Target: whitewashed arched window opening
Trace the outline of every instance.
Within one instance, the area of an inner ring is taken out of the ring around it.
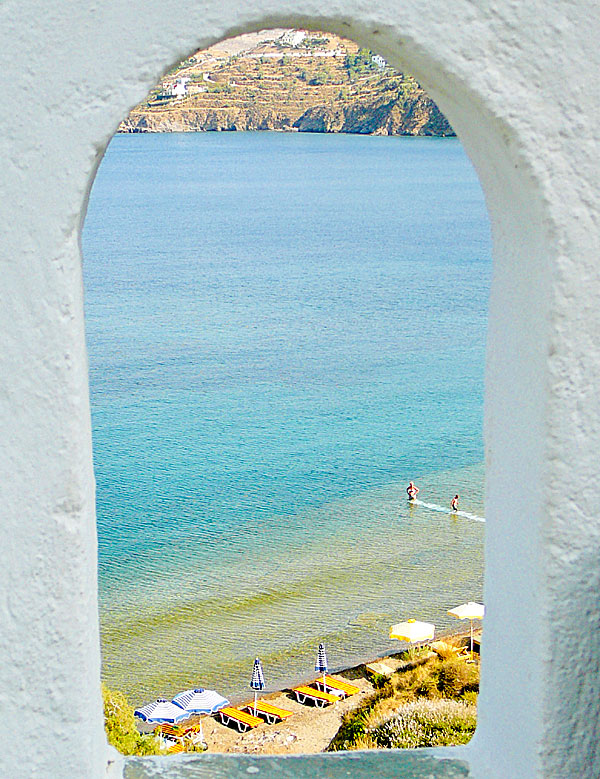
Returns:
[[[495,267],[490,310],[486,408],[487,489],[486,596],[487,614],[478,730],[472,745],[456,754],[468,761],[475,777],[597,775],[596,736],[600,678],[597,672],[597,473],[600,416],[591,391],[599,378],[597,246],[598,204],[595,170],[597,142],[593,135],[598,21],[583,1],[543,8],[531,0],[515,5],[505,0],[486,10],[464,0],[451,8],[439,0],[399,7],[385,2],[374,9],[346,0],[332,10],[272,0],[250,8],[240,3],[137,3],[109,0],[96,8],[69,2],[52,9],[39,2],[3,7],[3,64],[8,89],[1,131],[6,154],[3,218],[6,237],[1,325],[4,336],[0,373],[9,379],[0,400],[4,444],[1,454],[5,540],[2,558],[1,688],[5,702],[22,714],[18,751],[11,742],[1,758],[4,775],[20,775],[25,759],[29,776],[104,776],[106,757],[100,705],[93,483],[84,337],[79,236],[87,197],[100,156],[119,121],[145,95],[163,70],[191,51],[234,33],[280,25],[332,30],[379,52],[392,64],[413,72],[449,118],[475,165],[485,192],[493,227]],[[400,771],[418,757],[397,753],[356,760],[388,760]],[[298,760],[298,776],[314,762]]]

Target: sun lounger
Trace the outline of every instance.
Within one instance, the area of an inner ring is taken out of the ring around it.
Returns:
[[[184,740],[184,735],[179,726],[175,726],[168,723],[164,723],[159,725],[155,728],[154,733],[159,739],[161,744],[161,748],[170,753],[185,751]]]
[[[253,714],[256,707],[257,716],[261,716],[265,718],[267,723],[270,724],[287,719],[289,717],[294,713],[263,701],[258,701],[255,708],[254,704],[249,704],[244,708],[251,714]]]
[[[180,742],[174,742],[165,750],[169,754],[174,754],[181,753],[186,751],[184,744]]]
[[[240,733],[244,733],[248,730],[257,726],[263,724],[263,720],[250,714],[244,710],[232,707],[224,707],[218,711],[222,723],[227,726],[234,724]]]
[[[167,723],[164,723],[157,725],[153,732],[157,735],[162,735],[174,737],[180,737],[182,734],[180,729],[178,725],[174,725]]]
[[[202,729],[200,724],[196,724],[191,726],[185,727],[183,730],[183,735],[184,739],[190,742],[194,745],[196,745],[203,742],[203,734]]]
[[[292,691],[295,695],[298,702],[302,704],[309,700],[316,706],[322,708],[329,704],[339,701],[342,696],[328,693],[329,692],[320,691],[308,686],[303,685],[292,689]]]
[[[317,687],[319,689],[344,698],[356,694],[360,691],[358,687],[347,682],[333,678],[333,677],[326,675],[324,681],[322,677],[313,682]]]

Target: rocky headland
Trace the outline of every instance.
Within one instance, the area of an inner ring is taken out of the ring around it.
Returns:
[[[144,102],[134,108],[118,130],[126,133],[266,130],[387,135],[418,135],[451,136],[454,132],[443,114],[414,79],[393,69],[381,58],[349,41],[330,34],[280,29],[239,36],[197,53],[166,74]]]

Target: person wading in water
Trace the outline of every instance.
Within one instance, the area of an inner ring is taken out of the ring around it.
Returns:
[[[415,500],[417,495],[419,491],[419,488],[411,481],[410,481],[406,491],[408,495],[408,499],[411,500]]]
[[[451,503],[451,507],[452,511],[458,511],[459,496],[457,493],[452,500]]]

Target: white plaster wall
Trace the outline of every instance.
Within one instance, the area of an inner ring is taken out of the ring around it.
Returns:
[[[128,0],[78,1],[6,0],[0,7],[0,68],[4,84],[0,122],[2,165],[0,304],[0,518],[0,709],[4,723],[19,720],[19,740],[10,728],[0,727],[0,776],[103,777],[107,758],[101,722],[96,594],[94,500],[79,236],[89,186],[107,141],[126,112],[147,93],[165,69],[194,50],[229,33],[269,26],[305,25],[341,33],[381,53],[392,64],[411,70],[432,94],[459,133],[479,173],[493,221],[495,266],[491,305],[486,398],[487,513],[486,625],[479,727],[473,743],[465,752],[476,777],[599,777],[596,741],[599,723],[600,557],[599,406],[596,389],[600,375],[598,247],[597,128],[600,19],[596,7],[585,0],[478,0],[335,1],[324,4],[311,0]]]

